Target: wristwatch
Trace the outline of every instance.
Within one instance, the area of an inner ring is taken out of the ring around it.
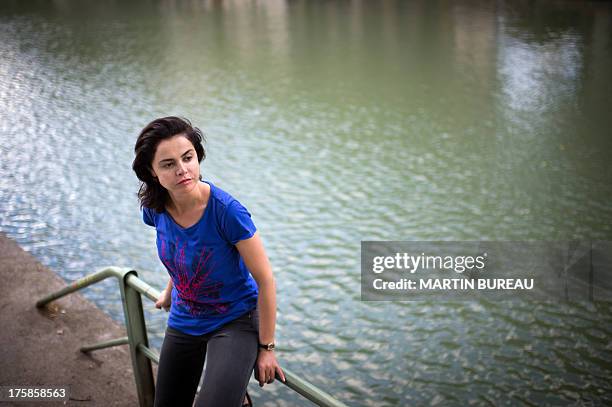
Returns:
[[[273,351],[275,348],[275,344],[274,342],[270,342],[272,343],[264,344],[259,343],[259,348],[264,349],[268,351]]]

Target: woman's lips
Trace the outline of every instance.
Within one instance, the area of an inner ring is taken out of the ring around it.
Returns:
[[[190,182],[192,180],[190,179],[185,179],[187,180],[183,180],[179,182],[179,185],[183,185]]]

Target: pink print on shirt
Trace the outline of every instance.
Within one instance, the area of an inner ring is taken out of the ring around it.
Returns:
[[[213,313],[220,314],[226,313],[230,305],[222,301],[220,293],[224,283],[211,280],[210,275],[213,270],[211,259],[212,252],[203,246],[197,260],[186,265],[185,258],[185,251],[186,241],[181,247],[177,238],[173,244],[161,238],[161,260],[172,276],[173,283],[178,293],[178,300],[176,305],[182,305],[194,316],[200,316]],[[196,255],[193,259],[196,260]]]

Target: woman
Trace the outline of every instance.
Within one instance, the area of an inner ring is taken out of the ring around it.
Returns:
[[[141,132],[136,142],[133,169],[142,183],[138,194],[143,210],[144,223],[156,227],[158,253],[171,278],[155,305],[170,312],[158,368],[154,406],[192,406],[205,359],[206,363],[202,388],[197,397],[195,406],[240,406],[242,401],[250,403],[246,388],[254,366],[260,386],[273,382],[276,374],[284,381],[284,375],[274,355],[274,340],[276,313],[275,285],[271,268],[261,240],[247,210],[233,197],[210,182],[202,181],[199,164],[205,157],[201,132],[183,118],[167,117],[152,121]]]

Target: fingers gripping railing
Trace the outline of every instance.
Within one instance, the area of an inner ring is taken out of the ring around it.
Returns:
[[[36,306],[40,308],[55,300],[110,277],[116,277],[119,283],[127,332],[128,336],[81,347],[81,352],[86,352],[125,344],[129,344],[131,358],[140,406],[144,407],[153,406],[154,394],[154,385],[151,361],[159,363],[159,355],[149,347],[141,298],[141,294],[155,302],[161,293],[139,278],[136,271],[128,268],[108,267],[80,279],[62,289],[43,298],[37,302]],[[340,407],[347,406],[315,386],[283,368],[286,380],[282,383],[319,406]]]

